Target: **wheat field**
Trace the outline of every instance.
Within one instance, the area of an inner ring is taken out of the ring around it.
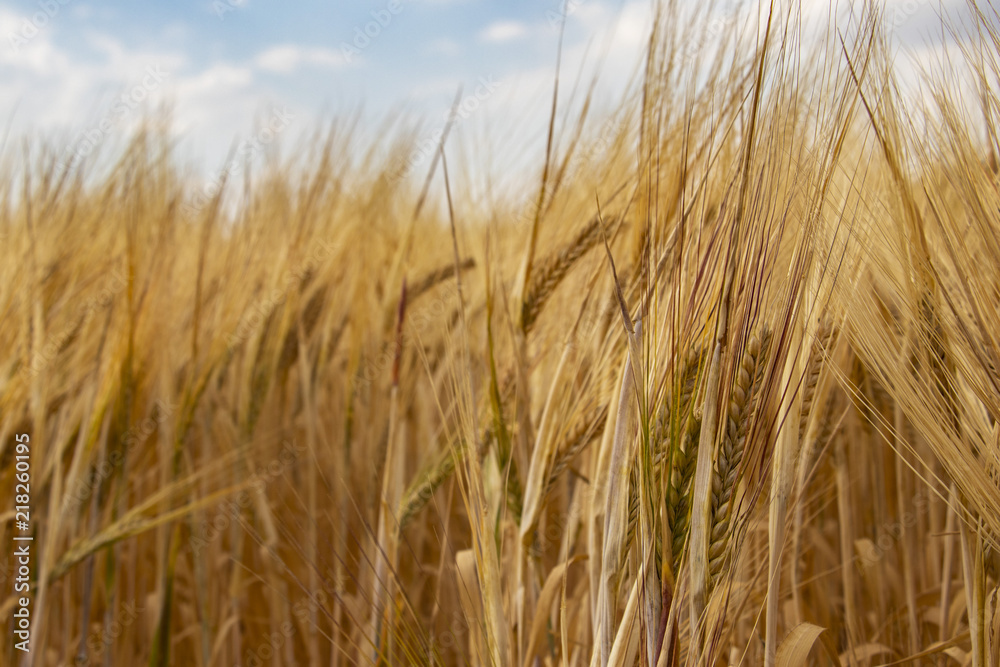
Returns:
[[[1,665],[768,665],[1000,665],[1000,245],[1000,35],[996,7],[978,6],[960,57],[920,71],[920,96],[902,87],[885,12],[870,4],[815,42],[801,38],[798,12],[762,4],[759,31],[736,25],[700,43],[695,69],[682,36],[699,30],[698,18],[658,4],[635,87],[606,118],[591,110],[590,90],[566,72],[554,76],[550,129],[525,197],[484,200],[462,178],[446,132],[433,159],[411,170],[415,133],[397,128],[366,139],[349,118],[336,119],[290,159],[232,180],[200,200],[174,160],[168,119],[150,118],[109,167],[60,163],[51,145],[6,146],[0,184],[0,485],[5,521],[0,533],[0,606],[8,631],[0,649]],[[555,91],[578,85],[584,104],[565,115]],[[27,608],[31,651],[19,650],[17,630]],[[27,543],[31,554],[27,577],[15,549]]]

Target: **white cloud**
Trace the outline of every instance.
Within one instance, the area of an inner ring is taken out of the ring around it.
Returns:
[[[0,102],[0,117],[10,123],[13,136],[50,136],[69,151],[78,149],[86,137],[88,155],[112,154],[124,144],[137,126],[164,104],[171,108],[174,132],[185,140],[202,164],[215,165],[224,157],[236,131],[251,129],[255,111],[260,107],[264,91],[254,88],[255,70],[252,63],[191,63],[184,51],[151,47],[132,48],[112,33],[86,30],[81,35],[86,46],[81,53],[68,49],[58,41],[60,25],[43,26],[15,49],[7,41],[8,32],[24,29],[24,18],[0,8],[0,36],[5,38],[0,46],[0,88],[5,92]],[[313,53],[312,60],[324,60]],[[110,119],[111,127],[101,125]]]
[[[527,28],[522,22],[505,20],[495,22],[486,27],[479,35],[480,40],[489,43],[501,43],[523,38],[527,33]]]
[[[244,88],[253,82],[253,75],[251,69],[225,64],[216,64],[210,66],[201,72],[192,76],[182,77],[177,84],[177,90],[184,97],[203,94],[220,93]]]
[[[348,73],[333,83],[340,98],[354,98],[353,73],[339,50],[287,43],[259,44],[258,50],[238,60],[194,56],[183,47],[198,29],[181,21],[164,26],[161,41],[139,46],[116,32],[74,26],[72,8],[91,6],[71,4],[17,49],[9,43],[8,34],[25,29],[25,15],[15,14],[0,1],[0,121],[10,120],[14,134],[39,131],[75,137],[94,128],[109,113],[117,120],[114,130],[101,140],[108,152],[127,138],[129,129],[163,104],[172,110],[173,128],[189,155],[210,170],[221,165],[235,138],[255,130],[257,114],[264,104],[289,108],[296,116],[286,141],[309,128],[319,114],[317,99],[329,94],[311,84],[316,68]],[[496,176],[525,174],[541,163],[554,75],[553,58],[512,64],[474,52],[460,35],[443,23],[439,34],[412,42],[417,52],[393,58],[442,56],[467,59],[477,73],[504,81],[504,86],[485,104],[454,128],[455,140],[475,145],[483,162],[496,166]],[[580,73],[583,82],[600,70],[594,117],[615,108],[632,76],[640,69],[651,21],[649,0],[580,0],[568,14],[562,64],[564,76]],[[466,97],[476,89],[473,75],[459,77],[430,68],[408,78],[387,94],[406,99],[415,115],[434,124],[449,109],[460,77],[466,84]],[[544,9],[519,18],[486,23],[472,38],[482,43],[527,45],[533,39],[554,54],[559,32]],[[164,80],[125,116],[116,112],[115,102],[145,80],[149,66],[165,73]],[[896,39],[903,42],[903,33],[918,32],[932,0],[886,0],[889,8],[907,8]],[[803,0],[805,15],[812,6],[824,23],[828,9],[818,0]],[[936,43],[918,49],[918,61],[931,60],[941,49]],[[476,2],[472,0],[403,0],[420,4]],[[896,63],[905,82],[912,80],[901,57]],[[723,9],[742,6],[741,0],[723,0]],[[71,43],[60,40],[71,29],[77,39]],[[710,23],[703,32],[710,37],[718,30]],[[862,0],[837,0],[838,8]],[[726,20],[721,11],[708,15]],[[571,103],[568,94],[559,105]]]
[[[309,65],[328,68],[339,68],[345,64],[344,57],[339,52],[323,48],[304,48],[293,45],[279,45],[268,49],[257,55],[254,60],[255,65],[261,69],[272,72],[287,73],[295,71],[304,65]]]

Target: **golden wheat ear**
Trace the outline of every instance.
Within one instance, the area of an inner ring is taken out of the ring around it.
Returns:
[[[740,480],[748,430],[762,380],[772,333],[765,329],[760,336],[752,335],[747,342],[731,391],[724,436],[713,474],[711,505],[711,525],[709,549],[709,570],[713,587],[723,574],[726,559],[733,557],[729,551],[734,527],[732,523],[736,493]]]

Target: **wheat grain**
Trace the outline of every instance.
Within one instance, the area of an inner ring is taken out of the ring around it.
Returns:
[[[724,437],[714,472],[712,484],[712,515],[709,548],[709,569],[713,583],[721,576],[726,558],[732,556],[726,552],[731,540],[734,494],[738,484],[754,402],[762,381],[771,335],[766,329],[760,336],[751,336],[747,343],[731,390]]]

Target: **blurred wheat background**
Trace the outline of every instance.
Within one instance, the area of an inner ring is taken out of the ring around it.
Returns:
[[[335,120],[290,159],[230,180],[209,199],[198,199],[174,164],[168,119],[150,118],[110,168],[60,164],[55,152],[27,144],[0,181],[0,497],[14,499],[14,434],[31,434],[33,546],[31,656],[0,643],[0,664],[67,665],[996,665],[1000,659],[1000,184],[997,177],[1000,47],[996,7],[975,7],[963,57],[922,71],[919,97],[901,92],[885,15],[874,3],[806,47],[795,9],[761,6],[759,26],[730,25],[700,45],[692,68],[689,35],[706,28],[668,2],[657,6],[635,91],[609,117],[596,117],[586,84],[564,72],[552,81],[586,100],[572,117],[554,103],[543,157],[524,201],[484,198],[460,183],[445,134],[431,161],[399,175],[416,142],[412,131],[388,131],[369,141],[349,117]],[[15,608],[13,547],[0,551],[4,623]],[[0,543],[13,544],[12,504]]]

